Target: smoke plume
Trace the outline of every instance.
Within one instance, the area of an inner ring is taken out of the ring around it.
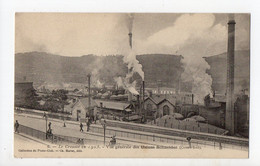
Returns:
[[[142,66],[136,58],[136,54],[134,50],[131,46],[131,42],[128,51],[128,53],[124,56],[123,61],[127,66],[128,70],[128,71],[125,78],[119,77],[118,77],[114,79],[119,87],[124,87],[122,88],[126,89],[133,94],[134,94],[138,95],[139,93],[135,90],[136,81],[131,81],[132,76],[133,78],[134,73],[138,73],[142,79],[143,81],[144,79],[144,73],[142,69]],[[131,33],[132,33],[133,26],[134,16],[133,14],[128,14],[127,17],[127,26],[130,34]],[[128,40],[131,41],[131,40],[132,39]]]
[[[92,66],[91,68],[93,69],[91,73],[91,85],[93,85],[98,88],[102,88],[103,87],[103,83],[100,80],[100,70],[101,70],[103,65],[101,64],[103,64],[101,59],[99,58],[90,66]]]
[[[120,87],[126,89],[127,89],[124,81],[122,77],[115,77],[114,80],[117,84],[117,85],[120,89]]]
[[[194,95],[194,101],[195,103],[200,104],[204,103],[204,97],[209,94],[212,98],[212,90],[211,86],[212,84],[212,80],[211,76],[206,73],[206,70],[210,68],[210,67],[207,62],[203,59],[202,58],[196,61],[193,61],[193,63],[189,63],[191,62],[185,60],[185,58],[181,60],[181,61],[184,66],[184,71],[181,76],[181,81],[184,82],[188,82],[192,83],[192,92]]]
[[[144,79],[144,73],[142,69],[142,66],[136,58],[136,54],[135,54],[134,50],[130,49],[129,52],[129,54],[125,55],[123,59],[124,63],[127,64],[128,70],[129,71],[126,77],[130,79],[133,75],[134,73],[138,73],[141,77],[143,81]]]
[[[220,24],[215,24],[215,16],[212,14],[184,14],[179,17],[175,21],[172,26],[166,28],[154,34],[148,38],[148,42],[160,45],[165,45],[172,48],[172,52],[177,52],[183,56],[182,62],[184,70],[181,77],[181,82],[188,82],[192,84],[192,93],[194,94],[195,102],[199,103],[203,103],[204,97],[205,96],[212,93],[211,87],[212,83],[212,77],[206,73],[206,70],[210,68],[210,67],[203,57],[205,57],[212,54],[209,48],[216,48],[221,47],[226,45],[226,40],[227,28]]]
[[[129,25],[127,25],[129,32],[132,32],[133,27],[134,15],[133,13],[128,13],[130,14],[126,14],[128,15],[127,20],[128,18],[127,23]]]
[[[136,83],[136,81],[135,81],[131,83],[129,83],[129,81],[127,77],[124,78],[120,77],[115,77],[114,79],[117,84],[118,87],[121,87],[127,90],[133,94],[138,95],[139,95],[138,91],[135,89]]]
[[[141,77],[143,81],[144,79],[144,73],[142,69],[142,66],[136,58],[136,54],[134,50],[135,48],[132,49],[130,45],[128,53],[124,56],[123,60],[126,65],[127,63],[128,71],[129,71],[126,77],[128,79],[130,79],[133,75],[134,73],[138,73]],[[134,15],[135,14],[131,13],[129,15],[128,13],[127,21],[129,32],[130,33],[132,33],[134,17]]]

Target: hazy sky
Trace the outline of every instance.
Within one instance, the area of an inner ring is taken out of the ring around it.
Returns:
[[[129,48],[128,39],[128,30],[129,14],[96,14],[74,13],[16,13],[16,20],[15,31],[16,35],[15,52],[42,51],[67,56],[79,56],[89,54],[105,55],[112,54],[126,54]],[[133,27],[133,48],[137,54],[156,53],[181,54],[185,56],[197,56],[199,57],[213,55],[220,53],[226,52],[227,48],[227,28],[228,14],[134,14]],[[236,50],[249,49],[249,42],[250,16],[247,14],[235,14],[236,26]]]

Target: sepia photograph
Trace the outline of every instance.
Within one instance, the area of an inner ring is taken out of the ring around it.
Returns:
[[[249,158],[250,83],[250,13],[104,13],[34,12],[15,12],[14,99],[13,122],[14,158],[245,158]]]

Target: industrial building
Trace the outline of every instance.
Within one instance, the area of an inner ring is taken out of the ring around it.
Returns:
[[[159,87],[159,86],[156,88],[147,88],[147,90],[152,92],[152,93],[157,95],[164,94],[172,94],[170,95],[176,94],[176,92],[175,88],[165,87]]]
[[[152,115],[156,117],[161,117],[167,115],[171,115],[175,112],[176,108],[176,98],[169,96],[168,97],[164,96],[159,96],[153,95],[155,96],[147,97],[144,101],[144,109],[148,115]]]

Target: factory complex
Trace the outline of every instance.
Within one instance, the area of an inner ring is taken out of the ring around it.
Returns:
[[[217,91],[203,97],[204,103],[198,103],[195,101],[196,95],[191,92],[183,92],[178,89],[162,86],[159,82],[157,87],[146,87],[146,83],[144,78],[145,74],[141,71],[138,62],[128,63],[128,72],[125,78],[120,77],[122,84],[108,85],[104,84],[101,88],[91,84],[92,75],[88,74],[88,85],[84,85],[80,88],[75,88],[65,89],[67,98],[64,101],[63,107],[57,107],[56,112],[64,114],[68,119],[80,122],[84,122],[88,119],[96,120],[105,119],[117,121],[122,121],[130,123],[138,123],[146,125],[162,127],[183,130],[221,135],[228,135],[242,137],[248,137],[249,109],[249,95],[245,92],[242,94],[234,94],[234,65],[235,21],[231,19],[228,23],[228,40],[227,63],[227,81],[225,94],[218,94]],[[26,98],[30,98],[35,93],[43,98],[38,102],[44,107],[49,101],[48,96],[52,95],[53,91],[43,86],[36,88],[33,87],[33,82],[28,82],[24,81],[15,83],[15,101],[18,107],[23,107],[23,103]],[[142,79],[141,83],[136,87],[133,79],[133,73],[138,73]],[[131,31],[128,33],[130,49],[133,47],[132,40],[133,35]],[[129,59],[133,58],[131,51],[128,58]],[[41,111],[49,111],[43,109]]]

